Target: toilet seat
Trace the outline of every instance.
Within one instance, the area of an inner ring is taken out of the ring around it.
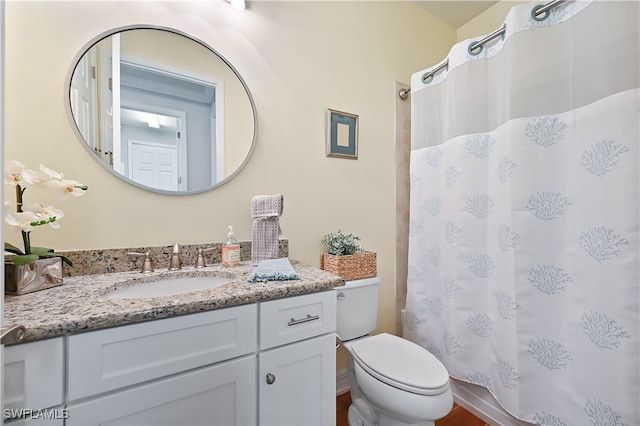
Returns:
[[[412,342],[390,334],[384,333],[352,342],[349,346],[354,359],[367,373],[390,386],[421,395],[436,395],[445,392],[449,387],[449,375],[443,364],[427,350]]]

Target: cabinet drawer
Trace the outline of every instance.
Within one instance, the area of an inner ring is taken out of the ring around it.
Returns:
[[[124,326],[70,336],[68,342],[68,399],[72,400],[131,385],[254,352],[257,346],[257,307],[252,304]]]
[[[4,347],[4,374],[3,378],[4,390],[4,409],[40,409],[47,408],[62,404],[63,400],[63,370],[64,366],[63,353],[63,337]]]
[[[67,426],[108,425],[206,425],[210,426],[247,425],[256,425],[257,398],[256,383],[256,359],[254,354],[245,357],[161,379],[139,386],[95,398],[85,402],[68,405],[69,418],[65,421]]]
[[[334,290],[322,292],[259,303],[260,313],[260,349],[267,349],[304,339],[335,331],[336,327],[336,295]]]

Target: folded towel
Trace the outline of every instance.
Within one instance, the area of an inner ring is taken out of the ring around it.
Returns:
[[[272,217],[278,217],[282,215],[283,211],[284,196],[280,193],[275,195],[262,195],[254,196],[251,201],[251,215],[253,218]]]
[[[274,259],[278,257],[278,241],[279,237],[282,233],[279,221],[279,218],[282,214],[283,210],[284,196],[281,194],[273,195],[259,195],[252,198],[251,203],[251,214],[254,219],[252,229],[252,261],[257,262],[267,259]]]
[[[300,279],[299,276],[292,266],[288,258],[281,258],[277,259],[269,259],[260,261],[257,267],[253,270],[248,279],[248,282],[264,282],[271,281],[294,280]]]

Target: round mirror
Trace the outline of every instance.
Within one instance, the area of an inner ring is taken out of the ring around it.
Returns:
[[[99,163],[120,179],[144,189],[165,194],[192,194],[206,191],[225,183],[241,170],[248,160],[255,144],[257,120],[254,101],[243,79],[229,62],[207,45],[173,29],[137,26],[117,29],[94,40],[83,50],[68,79],[69,113],[82,143]]]

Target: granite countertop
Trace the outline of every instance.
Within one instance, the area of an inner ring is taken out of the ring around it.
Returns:
[[[343,279],[312,266],[292,260],[292,265],[301,279],[296,280],[249,283],[247,279],[254,267],[251,262],[242,262],[238,267],[224,267],[218,264],[199,269],[187,267],[177,271],[158,269],[149,274],[142,274],[137,271],[66,277],[63,285],[41,291],[18,296],[5,295],[4,311],[6,324],[23,325],[26,329],[25,338],[21,343],[74,333],[205,311],[326,290],[345,284]],[[231,282],[215,288],[177,295],[139,299],[124,299],[106,298],[107,294],[115,290],[140,283],[187,276],[203,276],[210,274],[232,278]]]

